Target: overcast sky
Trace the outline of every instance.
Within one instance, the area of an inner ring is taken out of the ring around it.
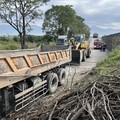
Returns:
[[[97,26],[98,30],[99,28],[104,30],[105,32],[105,29],[107,34],[107,30],[110,29],[112,30],[111,33],[116,31],[120,31],[120,0],[49,0],[51,1],[46,4],[48,5],[46,5],[41,8],[44,12],[50,8],[51,8],[51,5],[73,5],[73,7],[75,10],[77,14],[77,15],[82,16],[85,20],[85,21],[87,24],[91,29],[95,29]],[[42,23],[42,19],[41,22],[41,24],[39,23],[40,26]]]
[[[46,4],[47,5],[41,6],[43,13],[52,7],[52,5],[73,5],[73,9],[75,10],[77,14],[85,19],[85,23],[91,28],[91,35],[95,32],[97,32],[100,36],[105,35],[116,33],[120,32],[120,0],[49,0],[51,1]],[[40,32],[39,34],[44,34],[41,32],[40,31],[42,26],[43,20],[42,18],[41,20],[39,20],[35,21],[35,25],[40,26],[38,32]],[[3,34],[3,30],[4,29],[0,28],[0,33]],[[32,32],[36,32],[36,28],[32,30],[34,31]],[[8,32],[8,34],[12,34],[10,33]],[[11,31],[13,31],[12,29]],[[13,33],[15,33],[14,31]],[[39,33],[35,33],[37,34]]]

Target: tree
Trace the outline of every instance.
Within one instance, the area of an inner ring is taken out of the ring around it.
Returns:
[[[50,31],[54,36],[63,35],[68,35],[68,39],[69,38],[75,34],[86,34],[87,38],[90,34],[90,30],[88,26],[84,23],[84,19],[80,16],[77,16],[75,11],[72,7],[71,5],[62,6],[63,5],[59,6],[51,6],[53,7],[45,12],[45,17],[43,25],[43,30],[47,32]],[[69,27],[69,31],[68,29]]]
[[[74,23],[71,27],[72,31],[74,31],[74,33],[79,34],[83,34],[83,30],[84,24],[83,25],[84,20],[81,16],[77,16],[77,14],[74,21]]]
[[[73,9],[71,5],[62,6],[62,5],[60,6],[51,6],[53,7],[45,12],[45,17],[43,25],[43,30],[47,32],[47,31],[51,31],[51,34],[56,35],[63,35],[67,34],[67,28],[71,26],[71,25],[74,21],[75,15],[76,17],[76,13],[74,9]]]
[[[74,34],[85,34],[86,38],[89,38],[90,34],[90,28],[86,25],[84,21],[86,20],[84,19],[80,16],[76,16],[74,23],[71,28]]]
[[[83,33],[84,33],[86,38],[88,39],[90,36],[90,29],[84,22]]]
[[[0,3],[0,18],[2,21],[7,23],[13,27],[18,33],[20,37],[21,47],[23,50],[25,47],[25,37],[26,33],[30,31],[31,29],[30,23],[33,22],[35,21],[33,20],[40,18],[41,14],[42,16],[42,12],[39,8],[40,6],[49,1],[50,0],[1,0]]]

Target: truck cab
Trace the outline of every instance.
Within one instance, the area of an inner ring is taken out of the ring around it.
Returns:
[[[67,36],[65,35],[62,35],[58,36],[58,38],[56,42],[56,45],[68,45]]]
[[[79,35],[75,35],[75,37],[74,37],[76,42],[82,42],[83,40],[83,36]]]

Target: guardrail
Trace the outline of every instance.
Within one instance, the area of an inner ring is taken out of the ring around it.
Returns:
[[[107,45],[107,49],[110,51],[111,51],[117,47],[119,44],[120,46],[120,33],[115,33],[117,34],[106,35],[108,36],[103,36],[102,39]]]

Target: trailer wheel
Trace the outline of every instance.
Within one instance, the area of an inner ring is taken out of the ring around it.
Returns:
[[[47,79],[47,82],[49,93],[53,93],[57,90],[58,84],[58,80],[59,82],[58,77],[56,73],[49,73],[46,79]]]
[[[64,68],[60,68],[58,72],[59,84],[62,86],[66,86],[68,82],[67,80],[66,73],[65,69]]]

